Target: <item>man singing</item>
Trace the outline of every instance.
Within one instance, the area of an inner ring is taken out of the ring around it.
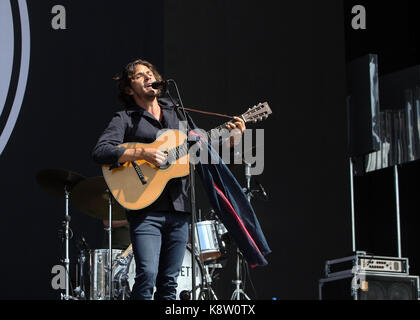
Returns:
[[[141,210],[133,211],[127,211],[127,217],[130,227],[130,234],[136,266],[136,276],[131,295],[131,299],[148,300],[152,299],[155,285],[154,300],[176,300],[177,278],[182,265],[188,239],[188,228],[191,212],[191,206],[189,196],[189,176],[180,178],[172,179],[168,184],[158,199],[151,205]],[[160,89],[154,89],[151,84],[156,81],[162,81],[162,77],[151,63],[144,60],[138,59],[128,64],[117,78],[119,90],[119,97],[126,110],[116,113],[99,139],[92,153],[94,161],[102,165],[108,164],[118,166],[125,162],[144,160],[158,167],[165,162],[167,155],[157,149],[149,148],[129,149],[117,146],[126,142],[151,143],[156,140],[158,132],[163,129],[180,129],[180,119],[171,100],[167,98],[160,98],[162,93]],[[227,123],[227,129],[232,130],[237,128],[242,134],[245,130],[245,123],[241,118],[235,117],[233,122]],[[191,119],[190,126],[195,127]]]

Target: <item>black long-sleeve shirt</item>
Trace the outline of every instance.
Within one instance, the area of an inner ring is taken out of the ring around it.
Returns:
[[[115,113],[112,119],[102,134],[93,150],[92,155],[95,162],[102,165],[107,164],[111,165],[118,163],[118,160],[126,149],[122,147],[118,149],[118,145],[128,142],[151,143],[156,140],[158,132],[163,129],[176,129],[181,130],[180,125],[180,120],[171,101],[166,98],[161,98],[158,102],[162,110],[163,117],[161,122],[148,112],[135,104],[125,110]],[[135,212],[160,211],[168,211],[191,212],[191,207],[189,199],[189,176],[173,179],[168,184],[159,198],[151,205],[143,209]],[[191,126],[195,127],[193,122],[189,121]]]

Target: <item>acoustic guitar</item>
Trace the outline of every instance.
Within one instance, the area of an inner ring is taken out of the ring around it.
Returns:
[[[129,210],[137,210],[142,209],[150,205],[157,200],[162,193],[168,182],[172,179],[183,177],[189,175],[189,160],[187,140],[186,134],[181,131],[172,129],[166,131],[157,138],[154,142],[149,144],[130,142],[119,145],[118,147],[124,147],[128,149],[143,148],[152,148],[157,149],[167,154],[167,161],[162,166],[158,167],[144,160],[123,163],[121,167],[113,168],[109,165],[102,166],[103,175],[109,190],[113,195],[116,201],[123,207]],[[255,106],[240,116],[246,122],[244,123],[261,121],[267,118],[272,112],[267,102]],[[206,133],[211,137],[219,130],[226,128],[226,123]]]

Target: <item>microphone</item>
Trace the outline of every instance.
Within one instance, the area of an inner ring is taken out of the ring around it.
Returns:
[[[157,89],[161,88],[165,89],[167,85],[168,81],[162,80],[164,81],[157,81],[152,83],[151,86],[153,89]]]
[[[86,240],[83,236],[79,236],[81,237],[76,241],[76,246],[79,251],[85,250],[89,250],[89,246]]]
[[[81,237],[81,241],[83,245],[85,248],[85,249],[89,249],[89,246],[86,240],[82,235]]]
[[[264,200],[268,200],[269,198],[269,197],[262,185],[262,184],[257,181],[256,182],[256,183],[258,186],[264,198]]]

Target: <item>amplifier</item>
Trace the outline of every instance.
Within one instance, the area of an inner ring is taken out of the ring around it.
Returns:
[[[409,263],[407,258],[384,257],[378,256],[367,255],[366,252],[357,252],[355,255],[345,258],[327,261],[325,265],[325,275],[327,278],[358,273],[369,272],[381,274],[394,274],[409,275]]]
[[[334,277],[327,278],[319,280],[319,299],[322,300],[419,300],[419,277],[399,274],[379,274],[366,272],[364,273],[356,273]]]

